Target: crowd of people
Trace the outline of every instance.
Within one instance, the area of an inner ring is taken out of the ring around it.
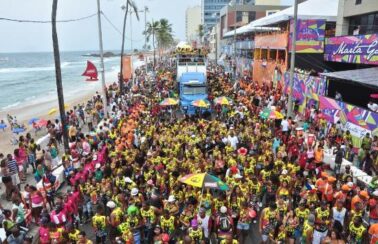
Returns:
[[[163,109],[158,105],[162,99],[174,95],[174,71],[162,65],[154,78],[142,72],[138,73],[137,82],[129,91],[120,94],[115,84],[108,90],[109,113],[104,117],[101,95],[95,96],[89,104],[68,113],[69,131],[69,150],[59,153],[60,133],[59,121],[49,124],[51,140],[46,148],[40,149],[29,136],[20,139],[20,146],[13,154],[0,155],[1,165],[8,198],[13,204],[11,209],[2,209],[3,217],[2,224],[7,234],[8,243],[31,243],[25,229],[31,221],[39,226],[39,243],[195,243],[314,243],[378,243],[378,191],[375,177],[369,186],[362,184],[354,177],[350,167],[342,167],[343,158],[348,159],[370,174],[375,174],[377,139],[366,135],[358,152],[353,148],[351,136],[338,125],[329,125],[314,106],[308,108],[306,113],[280,119],[261,118],[260,113],[264,108],[274,106],[276,111],[286,114],[287,98],[280,87],[256,84],[246,76],[234,84],[220,66],[209,66],[208,79],[209,99],[226,95],[233,104],[226,106],[214,105],[210,114],[183,115],[178,108]],[[196,187],[181,181],[186,175],[206,173],[215,177],[226,185],[226,189],[214,187]],[[53,159],[61,155],[66,186],[61,191],[54,188],[57,179],[52,170],[56,164]],[[29,163],[35,168],[34,176],[37,182],[42,182],[42,189],[33,185],[26,185],[23,190],[17,187],[24,178]],[[335,155],[335,168],[330,168],[324,161],[325,150],[332,150]],[[81,111],[91,110],[92,119],[86,120]],[[86,134],[81,128],[85,124],[89,130]],[[303,128],[303,133],[297,133],[297,127]],[[315,138],[309,139],[307,134],[313,134]],[[91,225],[90,231],[83,227]],[[254,236],[251,229],[256,229]]]

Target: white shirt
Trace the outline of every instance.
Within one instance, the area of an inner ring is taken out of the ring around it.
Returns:
[[[230,137],[232,136],[228,136],[227,140],[231,145],[234,149],[237,149],[237,145],[239,142],[237,137],[236,136]]]
[[[289,124],[287,120],[282,120],[281,124],[282,128],[283,133],[284,132],[287,132],[289,129]]]

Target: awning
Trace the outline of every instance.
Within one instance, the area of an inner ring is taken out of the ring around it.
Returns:
[[[324,19],[327,21],[332,21],[336,22],[338,10],[338,6],[339,0],[308,0],[304,2],[299,4],[298,5],[298,19]],[[287,21],[292,18],[293,18],[294,14],[294,6],[288,8],[260,19],[258,19],[250,23],[252,27],[255,26],[265,26],[275,24],[283,21]]]
[[[263,32],[274,31],[278,31],[281,29],[277,27],[262,27],[256,26],[252,27],[251,24],[248,24],[236,29],[236,35],[238,35],[253,32]],[[235,30],[227,32],[223,37],[225,38],[235,36]]]
[[[375,88],[378,88],[378,67],[374,67],[372,68],[358,69],[354,70],[342,71],[327,73],[321,73],[321,75],[325,76],[328,78],[351,81],[363,85]]]

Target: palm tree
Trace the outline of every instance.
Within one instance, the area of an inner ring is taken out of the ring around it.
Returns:
[[[52,34],[53,48],[55,65],[55,69],[56,83],[58,99],[60,114],[61,124],[62,122],[63,141],[65,150],[69,150],[67,129],[65,115],[64,100],[62,82],[60,56],[58,38],[57,34],[56,21],[57,10],[58,0],[53,0],[52,9]]]
[[[125,12],[123,24],[122,40],[121,49],[121,57],[120,70],[119,83],[119,87],[121,94],[123,91],[123,61],[124,49],[125,41],[126,23],[127,17],[129,9],[130,6],[131,8],[131,10],[135,13],[138,20],[139,20],[138,10],[135,4],[132,0],[126,0],[126,6],[122,6],[122,9],[126,11]]]
[[[168,46],[172,44],[173,40],[172,29],[172,24],[170,24],[168,20],[163,18],[159,21],[160,23],[160,28],[159,28],[157,36],[159,47],[161,49],[167,48]]]
[[[160,27],[160,23],[159,21],[155,21],[151,20],[153,21],[147,23],[147,25],[146,30],[142,33],[145,35],[146,35],[147,42],[149,41],[152,36],[153,54],[154,57],[153,62],[153,67],[155,68],[156,57],[155,42],[155,38]]]

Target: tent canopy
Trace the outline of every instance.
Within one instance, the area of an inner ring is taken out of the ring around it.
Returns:
[[[267,27],[251,26],[251,22],[250,24],[248,24],[236,29],[236,35],[238,35],[247,33],[256,31],[257,32],[263,32],[274,31],[278,31],[281,29],[277,27]],[[230,37],[231,37],[235,34],[235,30],[227,32],[224,36],[225,38]]]
[[[374,67],[372,68],[358,69],[354,70],[342,71],[327,73],[322,73],[320,74],[329,78],[341,80],[346,80],[361,84],[362,85],[371,87],[378,88],[378,67]]]

